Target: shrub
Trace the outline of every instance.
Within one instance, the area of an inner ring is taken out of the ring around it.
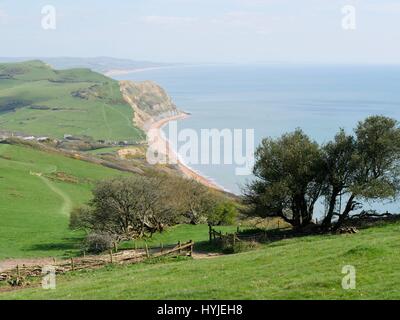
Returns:
[[[231,202],[222,202],[216,205],[216,206],[208,218],[208,223],[212,225],[233,225],[238,215],[238,211],[235,205]]]
[[[83,249],[88,252],[96,254],[103,252],[112,248],[114,243],[114,239],[110,234],[104,233],[92,233],[87,236],[85,240]]]

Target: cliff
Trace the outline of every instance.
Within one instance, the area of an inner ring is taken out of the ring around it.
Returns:
[[[172,101],[163,88],[151,81],[138,82],[128,81],[121,81],[120,86],[121,92],[126,102],[130,104],[134,111],[134,124],[145,131],[147,131],[153,123],[165,118],[183,114]]]

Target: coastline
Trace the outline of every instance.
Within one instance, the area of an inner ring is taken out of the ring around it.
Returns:
[[[210,188],[215,189],[219,191],[225,191],[224,189],[209,179],[208,179],[195,171],[182,161],[177,153],[173,148],[169,140],[165,136],[161,129],[171,121],[183,120],[190,116],[186,113],[181,113],[174,116],[164,118],[152,123],[148,130],[148,139],[153,142],[152,145],[157,151],[163,154],[166,150],[166,156],[173,161],[172,162],[177,164],[178,168],[186,177],[191,178],[204,185]]]
[[[102,73],[106,76],[110,77],[126,75],[127,74],[131,74],[149,71],[153,71],[166,69],[181,68],[193,67],[206,66],[212,66],[215,64],[171,64],[167,65],[163,65],[159,66],[147,67],[131,69],[111,69]]]
[[[163,69],[167,69],[176,67],[176,65],[167,65],[165,66],[158,66],[141,68],[131,69],[116,69],[108,70],[108,71],[103,74],[108,77],[119,76],[133,73],[137,73],[141,72],[158,70]]]

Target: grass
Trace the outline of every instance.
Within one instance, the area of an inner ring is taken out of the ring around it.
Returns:
[[[144,133],[132,125],[133,110],[123,99],[120,91],[118,82],[87,69],[75,69],[58,71],[39,61],[31,61],[22,63],[6,64],[0,64],[0,130],[14,131],[37,136],[49,136],[55,138],[63,138],[64,134],[70,134],[76,136],[87,136],[97,140],[118,141],[125,140],[133,142],[144,140]]]
[[[166,246],[169,245],[176,245],[179,240],[182,243],[187,242],[191,240],[197,243],[207,241],[209,237],[208,232],[208,225],[187,225],[183,224],[172,227],[168,229],[162,233],[154,234],[152,238],[148,239],[147,242],[149,248],[159,248],[161,243]],[[232,233],[236,231],[236,227],[232,226],[222,226],[213,228],[219,231]],[[135,242],[133,241],[131,242],[126,242],[121,245],[121,248],[135,248]],[[144,248],[145,244],[145,241],[141,240],[136,242],[136,248]]]
[[[88,154],[96,155],[111,154],[116,154],[118,151],[119,150],[123,148],[119,147],[106,147],[104,148],[96,149],[87,151]]]
[[[48,291],[38,288],[29,288],[0,294],[0,299],[400,299],[400,257],[397,253],[400,247],[399,241],[400,223],[366,229],[355,235],[312,236],[283,240],[267,245],[262,245],[260,249],[254,251],[202,260],[189,260],[151,264],[145,263],[127,266],[111,266],[95,271],[81,271],[57,277],[57,289]],[[353,290],[343,290],[341,284],[343,278],[342,269],[346,265],[353,265],[356,269],[357,287]]]
[[[65,157],[61,154],[44,152],[26,146],[18,145],[0,144],[0,222],[0,260],[11,258],[56,257],[68,257],[80,253],[79,244],[83,236],[82,232],[75,232],[68,229],[69,213],[73,208],[86,202],[90,199],[93,186],[96,181],[119,175],[128,174],[98,165]],[[160,243],[166,246],[191,240],[197,243],[208,240],[208,225],[180,225],[168,229],[161,234],[156,234],[147,241],[149,247],[159,247]],[[124,242],[120,248],[131,248],[135,246],[134,242]],[[237,227],[218,227],[224,232],[233,232]],[[144,247],[144,241],[136,241],[136,247],[140,248]]]
[[[15,145],[0,144],[0,259],[11,258],[66,256],[78,253],[77,244],[83,235],[79,232],[73,232],[68,229],[69,212],[72,208],[89,200],[91,196],[91,190],[95,181],[123,174],[119,171],[86,162],[68,158],[58,154],[47,153],[26,147]]]

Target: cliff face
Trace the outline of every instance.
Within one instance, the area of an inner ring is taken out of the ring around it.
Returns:
[[[120,81],[120,88],[125,101],[131,105],[134,111],[134,121],[135,125],[146,131],[148,130],[152,123],[153,123],[164,118],[178,115],[182,113],[177,108],[165,91],[165,90],[155,83],[150,81],[139,82],[125,81]]]

